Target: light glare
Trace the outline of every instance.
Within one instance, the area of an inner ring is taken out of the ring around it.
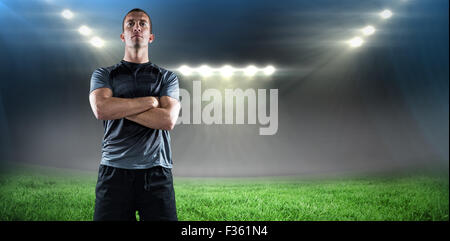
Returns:
[[[189,67],[185,65],[183,65],[178,68],[178,69],[183,75],[188,76],[192,74],[193,70]]]
[[[220,69],[220,71],[221,75],[226,78],[228,78],[232,76],[234,71],[233,67],[229,66],[231,65],[226,65],[224,66]]]
[[[373,26],[369,25],[365,27],[362,30],[363,34],[367,36],[371,35],[375,32],[375,28]]]
[[[208,77],[212,75],[212,70],[209,66],[205,65],[203,65],[198,68],[198,72],[204,77]]]
[[[271,75],[275,72],[275,68],[272,66],[269,66],[265,67],[263,71],[265,75]]]
[[[97,37],[93,37],[90,41],[91,44],[95,47],[99,48],[103,47],[104,43],[104,42],[101,38]]]
[[[350,46],[354,48],[356,47],[360,47],[364,42],[365,41],[361,38],[359,37],[355,37],[351,39],[348,42]]]
[[[61,13],[63,17],[67,19],[71,19],[73,16],[73,14],[70,10],[66,9]]]
[[[250,77],[255,75],[258,70],[255,66],[252,65],[248,66],[246,69],[245,67],[244,73],[246,76],[250,76]]]
[[[84,25],[82,26],[78,29],[79,33],[85,36],[87,36],[91,34],[92,30],[88,27]]]
[[[387,9],[383,11],[380,13],[381,18],[386,19],[390,18],[393,14],[392,13],[390,10]]]

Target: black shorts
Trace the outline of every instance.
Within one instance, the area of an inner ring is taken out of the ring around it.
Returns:
[[[135,170],[115,168],[110,166],[100,165],[96,190],[96,195],[94,217],[94,221],[119,220],[132,221],[136,221],[136,210],[138,214],[141,221],[177,221],[177,217],[175,199],[171,169],[158,166],[147,169],[139,169]]]

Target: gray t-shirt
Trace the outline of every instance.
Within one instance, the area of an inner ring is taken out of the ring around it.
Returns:
[[[102,155],[101,164],[114,167],[128,169],[144,169],[156,166],[162,166],[168,168],[172,168],[172,157],[169,131],[149,128],[124,118],[113,120],[103,120],[104,134],[102,144]],[[172,72],[159,67],[150,62],[141,64],[133,63],[122,60],[120,63],[112,66],[96,69],[92,74],[90,86],[90,92],[99,88],[110,88],[113,93],[113,97],[126,98],[132,98],[148,96],[153,96],[157,97],[168,96],[178,100],[179,102],[179,85],[177,76]]]

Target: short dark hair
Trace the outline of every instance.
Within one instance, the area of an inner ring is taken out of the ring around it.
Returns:
[[[124,26],[125,20],[127,15],[133,12],[141,12],[145,14],[149,18],[150,24],[149,22],[150,30],[151,35],[152,33],[152,21],[148,13],[146,12],[142,9],[138,8],[135,8],[131,10],[124,16],[122,24],[122,29],[124,33]]]

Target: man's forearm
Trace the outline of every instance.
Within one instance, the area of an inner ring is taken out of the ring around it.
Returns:
[[[149,128],[155,129],[172,130],[175,124],[176,120],[178,116],[174,116],[170,111],[164,108],[153,108],[138,114],[128,116],[125,118]]]
[[[132,115],[138,114],[148,110],[158,105],[157,101],[154,97],[124,98],[113,97],[109,97],[101,100],[97,105],[97,110],[99,119],[105,120],[109,120],[120,119]]]

